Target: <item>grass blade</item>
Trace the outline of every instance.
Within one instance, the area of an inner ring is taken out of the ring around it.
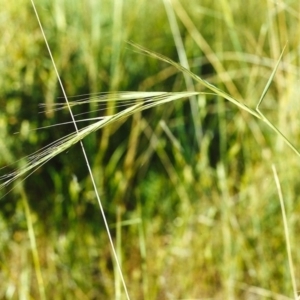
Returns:
[[[277,62],[275,67],[272,72],[271,76],[270,76],[266,85],[260,98],[256,107],[256,111],[264,117],[259,110],[259,106],[260,106],[274,78],[275,74],[282,59],[282,57],[286,47],[286,45],[285,45]]]
[[[294,294],[295,299],[298,299],[297,288],[295,276],[294,266],[292,258],[291,245],[289,237],[290,236],[289,232],[287,219],[286,216],[286,212],[280,183],[275,165],[272,165],[272,168],[275,181],[277,189],[280,202],[281,209],[285,235],[287,252],[290,271],[290,272],[292,283]]]

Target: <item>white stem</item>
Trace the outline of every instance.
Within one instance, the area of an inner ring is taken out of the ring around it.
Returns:
[[[96,196],[100,209],[103,219],[108,236],[109,240],[112,250],[114,258],[115,259],[119,275],[120,275],[127,299],[130,299],[125,282],[120,265],[109,229],[100,197],[98,193],[94,178],[88,159],[84,146],[81,140],[79,140],[82,150],[90,176],[92,183]],[[67,105],[76,130],[77,134],[80,134],[73,114],[67,97],[61,80],[54,60],[51,51],[46,37],[41,23],[33,0],[31,0],[32,5],[34,10],[43,36],[45,41],[46,46],[48,50],[53,66],[64,96]]]

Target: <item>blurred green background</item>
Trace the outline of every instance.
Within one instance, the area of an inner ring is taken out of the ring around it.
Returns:
[[[299,177],[300,159],[265,125],[232,104],[217,97],[203,96],[160,106],[115,123],[87,137],[84,143],[120,260],[131,299],[293,299],[292,283],[286,251],[286,244],[278,193],[272,171],[272,164],[276,165],[286,207],[296,279],[299,285],[300,182]],[[165,63],[137,53],[126,41],[133,41],[179,62],[179,55],[187,55],[190,70],[254,109],[283,48],[287,44],[282,63],[261,108],[265,115],[300,149],[299,64],[300,6],[298,1],[236,1],[230,0],[208,1],[159,1],[38,0],[36,5],[66,92],[70,96],[113,91],[184,91],[188,89],[202,90],[202,86],[186,84],[184,76]],[[107,235],[80,147],[76,145],[68,151],[54,158],[11,191],[12,186],[2,189],[0,203],[0,299],[125,299],[111,253]],[[38,130],[32,129],[71,121],[68,111],[43,113],[38,104],[43,103],[50,108],[53,103],[63,102],[62,94],[30,1],[0,1],[0,74],[0,164],[2,176],[23,165],[22,158],[75,130],[72,124]],[[86,113],[85,118],[97,117],[94,104],[87,104],[76,113]],[[184,47],[178,52],[175,45],[173,27],[177,24]],[[35,248],[30,241],[30,221],[36,242]],[[117,112],[118,108],[110,105],[107,113]]]

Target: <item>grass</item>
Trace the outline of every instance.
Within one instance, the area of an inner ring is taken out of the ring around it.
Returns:
[[[95,201],[95,192],[84,162],[79,159],[79,148],[75,144],[84,138],[84,145],[101,199],[108,224],[131,299],[235,299],[296,299],[299,256],[297,252],[299,219],[297,167],[299,162],[297,147],[298,125],[297,86],[299,61],[295,36],[298,7],[294,4],[266,2],[243,4],[222,0],[221,5],[191,1],[185,7],[176,0],[170,2],[124,2],[122,6],[106,3],[68,2],[38,3],[38,10],[67,95],[92,94],[70,104],[76,119],[82,116],[87,123],[78,122],[78,134],[74,132],[68,113],[54,100],[61,94],[30,5],[22,1],[23,14],[14,4],[5,4],[1,19],[13,24],[1,38],[12,48],[0,48],[3,73],[0,120],[2,145],[0,163],[4,166],[1,205],[1,277],[0,297],[10,299],[19,297],[50,298],[54,291],[57,299],[125,298],[124,292]],[[123,39],[134,41],[147,47],[137,46],[138,54]],[[38,102],[45,102],[44,114],[34,112]],[[29,173],[34,173],[15,189],[14,182],[20,183]],[[117,90],[136,91],[102,94]],[[18,158],[34,152],[23,161]],[[49,127],[35,131],[30,130],[37,127]],[[66,123],[57,127],[48,126],[59,123]],[[179,65],[176,50],[183,68]],[[285,44],[286,50],[279,56]],[[178,69],[186,75],[177,74]],[[179,100],[188,97],[189,101]]]

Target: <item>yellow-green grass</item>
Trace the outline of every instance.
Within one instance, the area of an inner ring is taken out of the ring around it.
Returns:
[[[195,96],[189,100],[177,100],[146,111],[137,110],[131,117],[116,121],[87,136],[84,141],[118,254],[122,256],[121,264],[131,299],[289,299],[294,295],[278,192],[271,165],[276,167],[286,211],[296,283],[299,275],[298,235],[299,227],[299,158],[283,141],[282,137],[256,117],[266,118],[299,150],[298,67],[297,47],[299,4],[252,1],[248,4],[225,0],[214,3],[207,1],[172,2],[172,7],[162,1],[107,1],[101,2],[41,1],[36,4],[67,94],[74,95],[116,91],[154,92],[161,91],[175,95],[179,92]],[[1,253],[0,297],[10,299],[22,297],[68,299],[124,298],[92,186],[79,147],[74,146],[50,161],[1,199]],[[32,129],[70,121],[68,112],[51,110],[61,93],[30,3],[22,0],[17,4],[2,1],[1,21],[1,95],[0,102],[1,166],[8,165],[73,132],[72,124],[32,131]],[[244,111],[221,97],[203,93],[210,92],[196,81],[187,88],[182,74],[165,62],[137,53],[125,40],[131,40],[184,65],[185,54],[191,71],[252,110]],[[75,107],[76,113],[90,112],[83,118],[96,118],[103,115],[94,101]],[[175,32],[172,10],[176,16],[184,46],[178,58],[174,41]],[[106,117],[120,112],[120,96],[106,106]],[[26,159],[2,170],[2,175],[9,174],[15,168],[26,168]],[[260,107],[263,117],[255,109],[266,86],[268,90]],[[272,74],[285,45],[285,51],[274,78]],[[38,103],[45,103],[47,112],[38,115]],[[96,126],[97,119],[84,126]],[[2,189],[4,195],[9,187]],[[133,112],[133,105],[127,111]]]

